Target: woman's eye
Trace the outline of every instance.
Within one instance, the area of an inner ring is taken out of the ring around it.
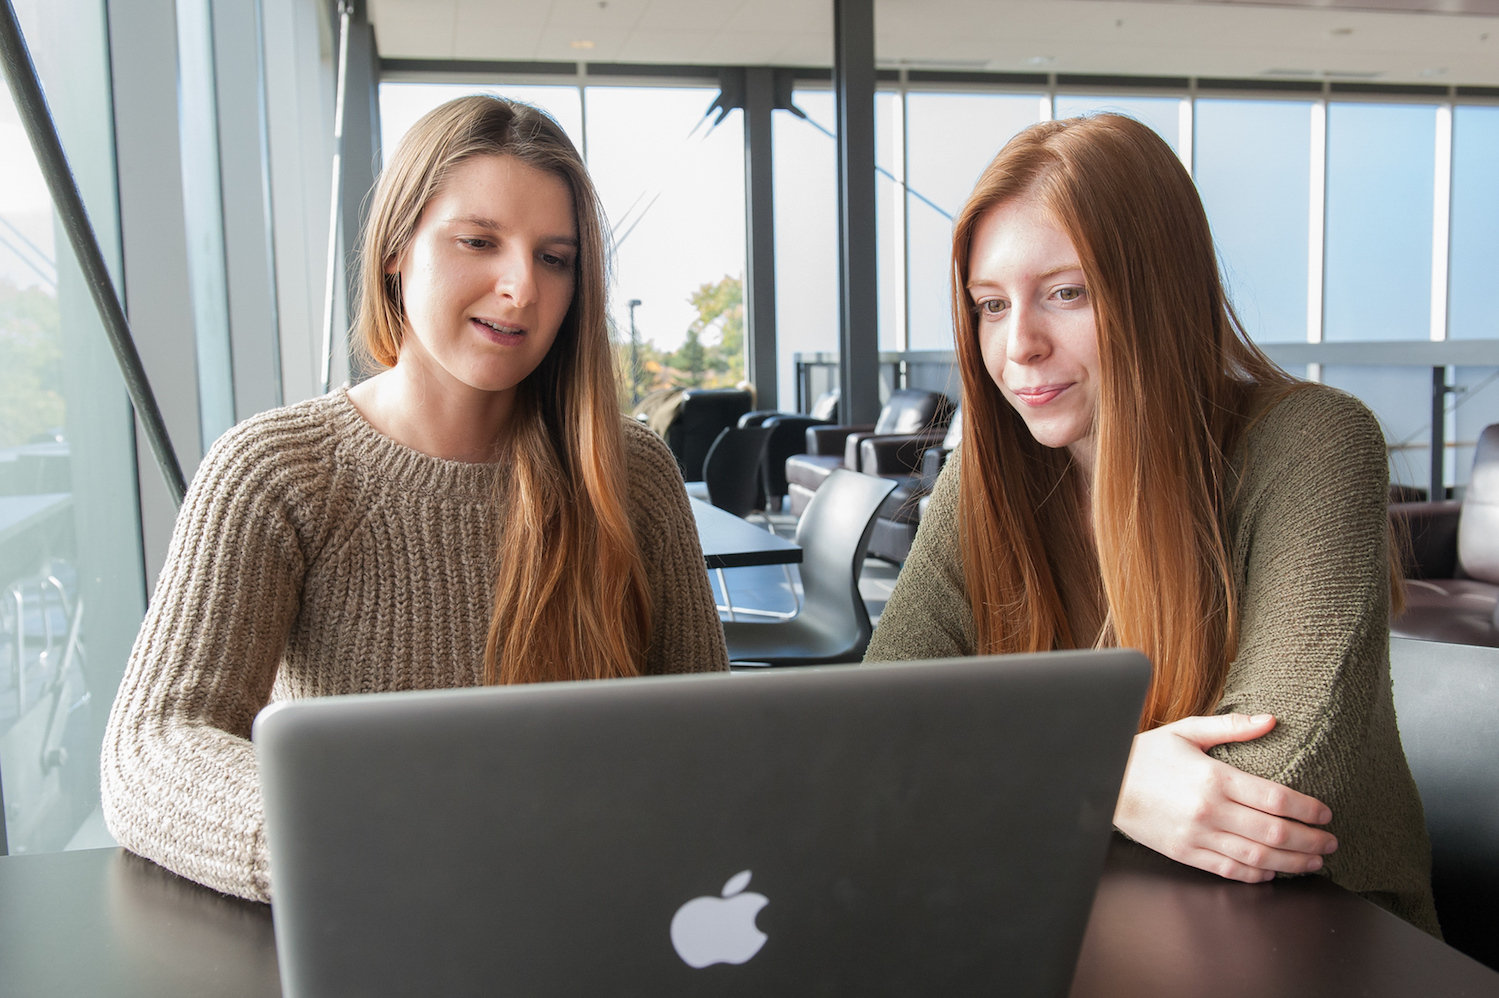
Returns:
[[[476,237],[469,237],[467,238],[460,238],[460,242],[471,248],[478,249],[488,248],[491,244],[489,240]]]
[[[548,266],[559,269],[565,269],[571,266],[571,261],[566,258],[553,254],[542,254],[541,259]]]
[[[1076,301],[1084,295],[1086,289],[1076,286],[1067,286],[1057,290],[1056,294],[1059,299],[1067,302]]]
[[[1003,314],[1009,304],[1003,299],[990,299],[978,302],[978,309],[981,314],[989,316],[997,316]]]

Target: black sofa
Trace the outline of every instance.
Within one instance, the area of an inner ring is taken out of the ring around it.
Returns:
[[[805,432],[806,453],[790,457],[784,462],[792,513],[799,515],[823,481],[835,470],[841,468],[860,472],[861,445],[873,437],[897,435],[925,437],[925,446],[936,446],[944,437],[954,409],[952,403],[944,393],[909,389],[892,392],[874,424],[863,424],[809,427]],[[908,443],[908,447],[919,448],[920,444]]]

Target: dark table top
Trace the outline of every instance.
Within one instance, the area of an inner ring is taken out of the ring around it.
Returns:
[[[1121,839],[1114,841],[1091,916],[1072,992],[1073,998],[1292,996],[1499,996],[1499,975],[1365,901],[1321,878],[1282,880],[1263,885],[1236,884],[1186,868]],[[217,998],[273,998],[280,995],[270,909],[200,887],[119,849],[0,858],[0,995],[22,998]]]
[[[696,498],[690,498],[707,569],[715,569],[801,563],[803,551],[799,546],[717,507]]]

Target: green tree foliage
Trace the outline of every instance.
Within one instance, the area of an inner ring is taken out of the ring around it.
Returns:
[[[0,448],[27,443],[64,424],[65,408],[59,310],[55,296],[36,288],[21,289],[5,278],[0,278]]]
[[[683,351],[698,343],[702,334],[717,326],[718,342],[702,348],[701,372],[713,372],[715,385],[733,385],[744,378],[744,316],[742,280],[726,276],[721,281],[701,285],[690,297],[690,302],[698,311],[698,318],[689,328]]]
[[[638,349],[637,387],[639,397],[669,387],[723,387],[735,385],[744,378],[744,315],[742,282],[740,278],[725,275],[720,281],[703,283],[688,299],[698,314],[686,331],[686,341],[677,351],[662,351],[649,340],[642,340]],[[627,329],[616,334],[617,357],[626,396],[631,394],[631,365],[632,353]]]

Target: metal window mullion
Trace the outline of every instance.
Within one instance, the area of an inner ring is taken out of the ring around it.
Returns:
[[[1178,119],[1178,155],[1189,175],[1195,179],[1195,125],[1196,99],[1194,94],[1190,93],[1180,99]],[[1195,88],[1195,78],[1193,84]]]
[[[1434,342],[1446,341],[1448,318],[1448,277],[1453,146],[1453,110],[1451,102],[1437,105],[1434,133],[1434,163],[1431,282],[1430,295],[1430,339]],[[1433,396],[1429,459],[1430,475],[1428,497],[1433,500],[1446,499],[1448,423],[1451,417],[1446,402],[1455,371],[1449,366],[1433,367]]]
[[[1445,103],[1437,107],[1435,135],[1432,259],[1431,282],[1430,338],[1435,342],[1447,339],[1448,309],[1448,279],[1450,244],[1451,201],[1453,158],[1453,104]]]
[[[578,90],[580,105],[580,136],[581,148],[579,152],[587,166],[588,162],[588,139],[586,93],[587,85],[587,63],[579,61],[577,65],[576,85]]]
[[[1307,342],[1317,344],[1323,341],[1325,309],[1324,282],[1325,263],[1327,160],[1328,142],[1327,114],[1327,101],[1324,96],[1311,105],[1310,138],[1308,244],[1307,326]],[[1321,363],[1307,365],[1308,380],[1320,381],[1322,376]]]
[[[900,171],[895,191],[899,202],[896,217],[899,225],[898,242],[898,265],[900,269],[897,284],[900,299],[896,313],[895,347],[897,351],[908,351],[910,340],[910,302],[911,294],[909,258],[910,254],[909,206],[910,196],[907,189],[909,178],[909,138],[907,92],[907,69],[901,68],[894,106],[899,111],[899,129],[892,128],[891,133],[899,143],[897,162]]]
[[[331,164],[329,227],[326,259],[320,363],[320,382],[322,394],[331,389],[334,320],[338,289],[343,271],[340,265],[340,226],[342,203],[342,156],[348,62],[348,45],[352,7],[346,0],[341,0],[339,7],[339,35],[336,68],[333,150]]]

